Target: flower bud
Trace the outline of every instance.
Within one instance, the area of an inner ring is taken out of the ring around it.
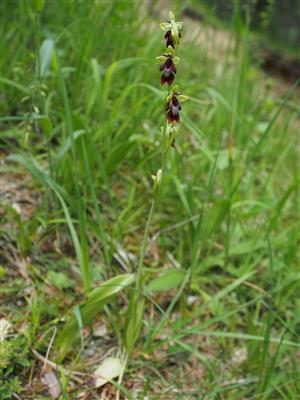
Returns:
[[[157,175],[152,175],[153,183],[153,191],[155,195],[158,191],[160,186],[162,175],[162,171],[163,170],[159,169],[156,174]]]
[[[170,11],[169,14],[169,21],[165,23],[161,23],[160,26],[162,30],[166,32],[164,37],[166,40],[166,47],[171,47],[174,49],[178,46],[179,42],[179,38],[181,38],[181,34],[180,31],[182,28],[182,22],[176,22],[175,19],[174,15],[172,11]]]

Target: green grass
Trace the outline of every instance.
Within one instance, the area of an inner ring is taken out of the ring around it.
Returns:
[[[300,397],[299,362],[300,307],[299,236],[299,108],[296,85],[286,85],[286,95],[282,97],[253,63],[247,27],[237,23],[228,43],[224,42],[222,55],[213,35],[202,45],[195,34],[196,22],[184,20],[183,39],[178,51],[181,59],[176,79],[181,89],[191,99],[183,104],[182,121],[174,147],[167,156],[163,183],[154,212],[139,285],[134,280],[153,194],[151,176],[161,167],[164,88],[159,85],[158,65],[154,59],[164,51],[160,22],[168,15],[157,16],[147,2],[74,2],[47,1],[39,14],[34,1],[1,2],[1,115],[0,119],[3,186],[1,221],[1,316],[11,323],[10,335],[6,339],[1,361],[1,398],[9,400],[14,392],[23,398],[49,398],[37,383],[43,366],[34,351],[63,367],[57,374],[64,399],[72,399],[85,389],[94,399],[103,389],[85,388],[66,374],[67,370],[92,373],[107,354],[124,354],[124,345],[130,355],[122,382],[106,385],[113,399],[118,387],[123,398],[160,399],[296,399]],[[99,338],[92,332],[104,324],[108,334]],[[171,7],[179,21],[182,3],[174,2]]]

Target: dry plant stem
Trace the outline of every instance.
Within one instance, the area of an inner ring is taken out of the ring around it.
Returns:
[[[78,383],[83,384],[82,379],[76,377],[76,375],[84,376],[88,376],[87,374],[83,374],[79,372],[71,372],[67,370],[55,363],[47,359],[37,352],[35,349],[31,348],[31,351],[36,358],[43,363],[44,366],[43,367],[46,365],[55,370],[62,370],[63,372],[66,376],[70,376],[72,379]]]
[[[46,357],[46,361],[48,360],[51,348],[57,332],[56,326],[54,329],[54,332],[51,339],[47,350]],[[44,364],[43,368],[44,368],[46,364]]]

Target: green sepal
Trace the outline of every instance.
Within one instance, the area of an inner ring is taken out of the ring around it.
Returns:
[[[172,21],[170,22],[175,21],[175,17],[172,11],[170,9],[169,14],[169,20]]]
[[[177,97],[180,102],[182,103],[189,99],[189,97],[185,95],[178,95]]]
[[[160,26],[163,31],[167,31],[171,29],[171,24],[169,23],[160,23]]]
[[[179,32],[177,26],[175,22],[171,21],[172,29],[171,27],[172,36],[174,40],[175,45],[177,48],[179,41]]]

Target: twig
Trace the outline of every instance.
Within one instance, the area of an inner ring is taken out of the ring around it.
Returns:
[[[46,356],[45,360],[46,358],[46,362],[48,360],[50,351],[55,337],[57,332],[56,326],[54,329],[54,332],[51,339],[47,350]],[[46,364],[45,363],[42,369],[44,369],[44,368]]]
[[[36,351],[35,349],[31,348],[30,350],[37,359],[44,364],[44,367],[46,365],[50,367],[55,370],[62,370],[65,375],[70,377],[75,381],[78,383],[82,384],[83,382],[81,379],[76,376],[77,375],[84,376],[88,376],[90,375],[78,372],[71,372],[62,367],[55,363],[47,359]]]

